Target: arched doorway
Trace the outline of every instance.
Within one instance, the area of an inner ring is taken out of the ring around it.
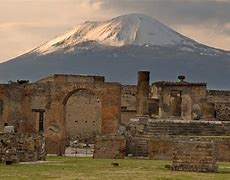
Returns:
[[[89,90],[85,89],[79,89],[70,95],[65,105],[65,112],[66,134],[69,141],[73,141],[78,140],[82,141],[89,138],[93,137],[101,132],[102,110],[102,104],[100,99],[94,93]]]

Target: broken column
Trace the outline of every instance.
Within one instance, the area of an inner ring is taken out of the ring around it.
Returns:
[[[139,71],[138,74],[137,94],[137,105],[136,110],[137,108],[137,115],[140,116],[148,116],[149,114],[148,100],[149,96],[149,76],[150,72],[148,71]]]

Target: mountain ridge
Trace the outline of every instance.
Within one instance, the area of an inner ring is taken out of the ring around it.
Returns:
[[[195,41],[184,36],[180,34],[169,28],[155,19],[151,17],[141,14],[129,14],[114,18],[110,20],[102,21],[87,21],[77,26],[70,31],[48,42],[33,51],[39,54],[45,54],[53,52],[57,50],[65,48],[69,46],[74,46],[80,43],[88,41],[95,41],[103,45],[119,47],[126,45],[142,45],[146,44],[157,45],[167,45],[184,44],[188,44],[192,45],[196,43]]]
[[[230,75],[230,52],[203,45],[174,31],[156,20],[148,16],[137,14],[130,15],[121,16],[102,22],[86,22],[81,24],[70,31],[40,46],[29,52],[4,63],[0,64],[0,82],[7,82],[8,80],[27,79],[34,81],[54,73],[77,74],[99,74],[104,75],[108,81],[120,82],[126,84],[132,84],[136,82],[136,72],[139,70],[148,70],[152,72],[151,77],[152,81],[159,80],[175,80],[178,74],[185,74],[189,80],[206,82],[213,88],[230,89],[230,81],[228,78]]]

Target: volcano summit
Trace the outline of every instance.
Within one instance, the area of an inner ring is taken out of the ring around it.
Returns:
[[[179,73],[185,75],[191,80],[208,82],[211,88],[217,88],[221,89],[230,88],[230,56],[230,52],[217,49],[203,45],[187,37],[178,33],[151,17],[140,14],[128,14],[105,21],[101,22],[85,22],[77,26],[70,31],[48,42],[25,54],[8,61],[0,64],[0,81],[5,82],[9,80],[28,79],[33,81],[54,73],[79,74],[98,74],[105,75],[109,81],[114,81],[131,84],[136,81],[135,75],[138,70],[148,70],[152,72],[152,80],[156,80],[163,79],[172,80],[176,78]]]

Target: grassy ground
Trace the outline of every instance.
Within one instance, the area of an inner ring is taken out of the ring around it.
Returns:
[[[142,180],[149,179],[153,179],[166,180],[171,179],[186,180],[192,179],[209,180],[215,179],[230,180],[230,163],[219,163],[219,173],[204,173],[182,172],[177,172],[168,170],[163,167],[171,162],[166,161],[138,160],[95,160],[88,158],[62,157],[48,157],[48,163],[38,164],[15,164],[7,166],[5,165],[0,165],[0,179],[20,179],[40,180],[47,179],[70,179],[83,180],[87,179],[107,180],[111,179],[128,180],[138,179]],[[119,162],[119,167],[115,167],[111,166],[111,162]]]

